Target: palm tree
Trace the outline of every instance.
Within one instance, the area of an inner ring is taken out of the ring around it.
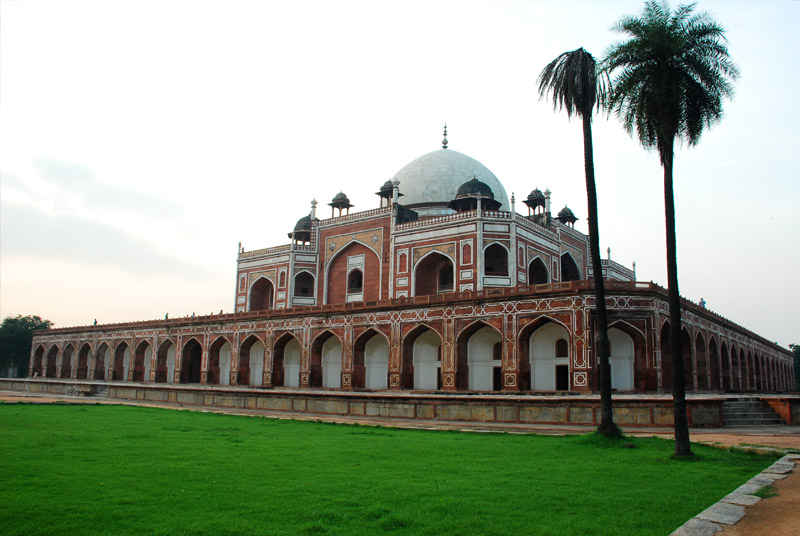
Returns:
[[[599,359],[599,372],[601,399],[601,421],[597,432],[608,437],[616,437],[622,435],[613,420],[609,358],[610,348],[607,329],[607,316],[605,294],[599,247],[599,237],[596,188],[594,171],[591,120],[594,109],[602,104],[607,86],[607,77],[602,73],[598,73],[596,61],[585,49],[579,49],[561,54],[543,69],[538,79],[540,99],[552,94],[554,109],[565,109],[569,118],[574,114],[581,117],[583,122],[584,160],[587,194],[590,253],[592,265],[595,291],[598,332],[597,352]]]
[[[681,347],[681,318],[677,268],[673,176],[674,143],[676,139],[693,146],[697,144],[705,128],[710,127],[721,119],[723,99],[733,96],[733,82],[738,76],[738,70],[729,57],[723,28],[705,13],[694,14],[694,5],[681,5],[673,13],[668,3],[651,0],[646,3],[641,17],[624,16],[613,29],[629,36],[628,40],[611,46],[603,63],[604,72],[615,74],[613,89],[608,96],[608,107],[616,113],[629,133],[635,132],[644,148],[657,149],[664,172],[664,186],[671,359],[676,457],[691,456],[685,396],[684,370]]]

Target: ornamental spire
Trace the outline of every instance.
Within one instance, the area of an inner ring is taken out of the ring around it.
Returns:
[[[442,141],[442,147],[443,149],[447,149],[448,142],[447,137],[447,127],[445,122],[444,129],[444,137]]]

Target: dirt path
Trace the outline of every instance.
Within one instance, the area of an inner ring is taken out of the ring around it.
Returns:
[[[795,462],[795,470],[786,478],[776,482],[774,486],[777,491],[777,496],[764,499],[753,505],[746,507],[746,516],[735,525],[729,526],[716,533],[716,536],[800,536],[800,470]]]

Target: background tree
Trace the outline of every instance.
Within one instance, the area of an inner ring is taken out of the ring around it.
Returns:
[[[613,29],[628,35],[629,40],[611,46],[603,63],[605,71],[614,74],[613,89],[609,94],[608,107],[616,113],[629,133],[635,132],[644,148],[657,149],[664,172],[664,185],[671,358],[675,437],[675,457],[691,456],[685,397],[684,371],[681,347],[681,316],[677,266],[673,177],[674,144],[677,139],[692,146],[698,143],[704,130],[720,120],[722,113],[722,100],[733,95],[733,82],[738,76],[738,70],[730,59],[725,41],[723,28],[704,13],[694,14],[694,5],[681,5],[673,12],[666,2],[648,1],[640,18],[624,16]]]
[[[611,437],[619,436],[620,432],[613,419],[609,357],[610,349],[607,328],[607,316],[604,285],[599,247],[599,234],[591,123],[593,111],[603,103],[607,86],[607,75],[598,72],[596,61],[585,49],[580,49],[563,53],[544,68],[538,79],[540,99],[551,95],[555,110],[564,109],[570,119],[573,114],[582,117],[584,149],[584,161],[587,195],[590,251],[593,273],[596,303],[596,315],[598,330],[597,350],[601,399],[601,421],[597,433]]]
[[[17,368],[18,375],[23,376],[27,375],[31,352],[33,334],[34,330],[51,328],[52,324],[49,320],[43,320],[38,316],[26,316],[18,315],[14,317],[6,317],[0,325],[0,375],[10,368]]]

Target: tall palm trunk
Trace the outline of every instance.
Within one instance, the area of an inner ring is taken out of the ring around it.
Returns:
[[[667,266],[669,306],[670,336],[670,350],[672,365],[672,386],[674,419],[675,453],[676,457],[692,456],[689,434],[685,392],[685,382],[683,358],[681,339],[681,308],[678,282],[676,234],[673,181],[674,137],[665,143],[661,153],[664,170],[664,188],[666,232]]]
[[[598,362],[601,400],[601,422],[598,428],[598,433],[608,437],[616,437],[622,434],[613,421],[610,368],[609,359],[610,348],[607,329],[607,315],[604,284],[599,246],[599,229],[597,211],[597,200],[593,159],[593,150],[591,124],[591,109],[582,113],[583,125],[585,173],[588,205],[588,217],[590,252],[595,290],[596,312],[598,335],[596,350],[599,358]]]

